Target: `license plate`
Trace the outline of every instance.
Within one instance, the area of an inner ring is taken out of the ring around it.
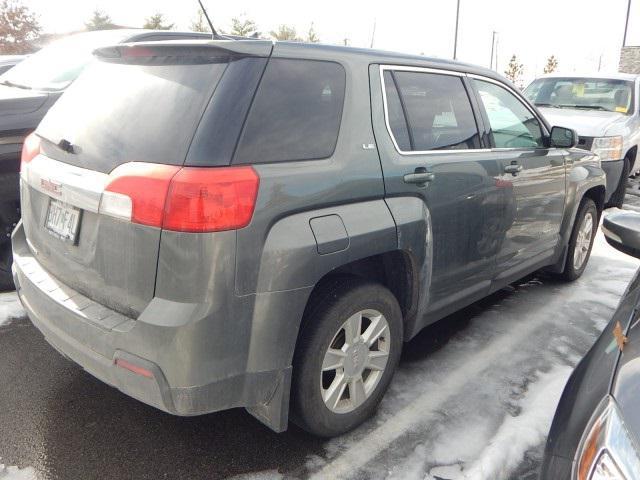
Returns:
[[[48,211],[45,225],[47,230],[53,235],[58,238],[75,244],[79,225],[81,210],[63,202],[51,198]]]

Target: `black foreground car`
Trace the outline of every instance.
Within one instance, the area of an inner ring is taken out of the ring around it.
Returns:
[[[97,48],[120,43],[131,42],[211,38],[210,34],[194,32],[162,31],[137,29],[117,29],[76,34],[53,43],[27,58],[0,76],[0,291],[13,288],[11,269],[11,233],[20,218],[19,195],[19,181],[20,157],[25,137],[35,129],[47,112],[93,58],[92,52]]]
[[[595,344],[575,369],[566,386],[558,406],[549,434],[540,478],[544,480],[631,480],[640,479],[640,321],[640,271],[639,269],[622,298],[618,307],[611,320]],[[602,229],[609,244],[621,251],[640,259],[640,214],[632,212],[616,212],[605,217]]]

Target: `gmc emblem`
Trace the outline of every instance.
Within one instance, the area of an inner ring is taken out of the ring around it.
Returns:
[[[41,179],[40,184],[42,189],[57,196],[62,196],[62,184],[53,182],[55,181],[45,179]]]

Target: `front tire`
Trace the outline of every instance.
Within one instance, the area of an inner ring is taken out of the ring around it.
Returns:
[[[564,269],[560,276],[567,281],[572,281],[577,279],[583,274],[589,259],[593,244],[597,231],[599,216],[595,203],[589,198],[583,198],[578,210],[571,235]]]
[[[384,286],[357,278],[345,277],[333,281],[323,287],[311,301],[306,311],[301,335],[294,357],[292,387],[292,420],[309,433],[322,437],[333,437],[348,432],[372,416],[388,387],[399,361],[403,338],[402,314],[395,296]]]

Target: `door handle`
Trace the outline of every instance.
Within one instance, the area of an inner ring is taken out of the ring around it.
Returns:
[[[523,166],[516,163],[511,163],[510,165],[506,165],[504,168],[504,172],[506,173],[510,173],[514,176],[515,176],[520,172],[523,170]]]
[[[405,183],[418,185],[419,186],[423,186],[434,179],[435,175],[431,172],[427,172],[426,168],[422,167],[419,167],[415,169],[414,173],[405,174],[403,178]]]

